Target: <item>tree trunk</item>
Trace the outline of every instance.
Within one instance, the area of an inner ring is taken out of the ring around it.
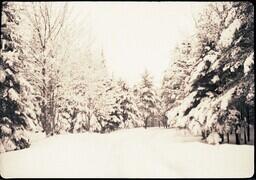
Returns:
[[[164,122],[164,127],[167,128],[168,128],[168,124],[167,121],[168,123],[168,118],[166,116]]]
[[[220,134],[221,139],[221,143],[225,142],[224,141],[224,134]]]
[[[54,104],[54,99],[55,97],[54,90],[52,90],[51,103],[50,112],[52,113],[50,113],[52,121],[52,126],[51,128],[52,132],[52,136],[54,134],[55,130],[55,118],[54,107],[55,109]]]
[[[87,117],[88,117],[88,131],[90,131],[90,123],[91,117],[89,113]]]
[[[43,130],[47,133],[46,119],[46,115],[45,110],[46,112],[45,108],[45,104],[46,103],[42,102],[41,112],[40,119],[42,124]]]
[[[206,130],[206,138],[209,136],[210,132],[209,130]]]
[[[244,143],[247,144],[246,131],[246,124],[244,127]]]
[[[44,125],[43,126],[44,129],[46,133],[46,135],[49,135],[51,130],[50,131],[50,127],[47,116],[47,96],[46,79],[46,69],[45,67],[46,63],[46,59],[44,58],[44,54],[42,55],[44,59],[43,61],[43,65],[42,72],[43,80],[42,97],[44,98],[43,100],[41,109],[42,113],[42,121]]]
[[[235,133],[236,140],[236,144],[240,144],[239,134],[237,133]]]
[[[247,117],[246,115],[247,125],[248,125],[247,128],[247,137],[249,143],[250,140],[250,117],[249,112],[250,114],[249,109],[249,108],[250,107],[246,106],[246,113]]]
[[[145,121],[145,127],[144,125],[145,129],[147,129],[148,121],[148,116]]]
[[[201,132],[202,136],[202,140],[206,139],[206,135],[204,130],[202,131]]]
[[[239,125],[236,125],[235,130],[235,132],[236,144],[240,144],[240,141],[241,129]]]
[[[229,133],[227,133],[227,143],[229,143]]]
[[[248,143],[250,140],[250,124],[248,123],[247,131]]]

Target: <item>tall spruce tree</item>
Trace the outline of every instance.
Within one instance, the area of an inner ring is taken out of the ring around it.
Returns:
[[[152,77],[147,70],[143,73],[142,79],[139,85],[139,108],[141,115],[142,118],[144,122],[144,127],[146,128],[153,124],[152,122],[156,120],[155,117],[155,116],[157,113],[157,106],[156,93],[153,84],[153,79]]]
[[[19,23],[19,18],[18,13],[19,9],[14,3],[10,2],[2,2],[2,13],[1,36],[1,44],[0,67],[0,152],[15,150],[25,148],[30,146],[29,139],[25,136],[24,132],[29,125],[21,106],[22,103],[20,94],[21,92],[21,85],[18,77],[21,54],[20,40],[18,35],[15,30]]]

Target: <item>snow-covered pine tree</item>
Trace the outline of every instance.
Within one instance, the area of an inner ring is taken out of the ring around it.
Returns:
[[[230,3],[217,3],[210,5],[201,17],[200,23],[202,23],[197,34],[198,43],[197,54],[198,59],[194,66],[194,69],[190,77],[188,88],[190,93],[184,100],[183,104],[176,109],[176,111],[169,112],[169,119],[177,119],[176,125],[184,124],[197,135],[202,131],[203,138],[206,138],[210,132],[219,133],[223,143],[224,139],[224,132],[228,135],[231,130],[241,125],[245,127],[245,120],[243,117],[243,111],[240,107],[244,105],[248,92],[252,98],[251,87],[251,82],[248,78],[254,79],[253,70],[254,65],[253,60],[254,55],[253,48],[254,44],[253,39],[253,32],[254,26],[253,17],[254,13],[253,4],[246,2],[234,2]],[[218,27],[213,34],[207,31],[213,26]]]
[[[19,8],[14,3],[10,2],[2,2],[2,13],[1,36],[1,44],[0,67],[0,152],[4,152],[14,150],[26,148],[30,146],[29,140],[26,136],[24,132],[29,125],[28,120],[22,111],[21,102],[21,85],[18,79],[19,68],[18,67],[20,59],[21,52],[20,41],[19,36],[15,32],[16,27],[19,25],[19,19],[18,12]]]
[[[100,104],[99,95],[104,88],[103,83],[105,78],[107,77],[105,73],[105,63],[101,56],[99,52],[94,52],[89,48],[84,50],[76,55],[72,56],[73,58],[63,64],[66,66],[65,71],[61,71],[60,86],[58,89],[58,100],[57,115],[56,119],[58,126],[59,131],[65,132],[68,131],[72,133],[74,132],[93,131],[100,131],[100,127],[97,121],[95,121],[95,108],[97,107],[97,103]]]
[[[120,105],[121,114],[122,118],[122,124],[119,126],[122,128],[130,128],[143,126],[143,122],[140,117],[139,115],[139,111],[136,102],[136,100],[132,91],[131,90],[131,89],[125,81],[119,80],[118,83],[119,91],[117,95],[118,97],[118,102]]]
[[[70,63],[70,68],[70,76],[69,74],[70,81],[69,85],[74,84],[70,89],[72,92],[77,91],[83,91],[82,100],[84,104],[83,107],[87,109],[83,112],[85,112],[83,117],[86,130],[97,132],[104,132],[115,129],[119,126],[120,121],[117,117],[115,112],[118,107],[116,107],[116,98],[114,95],[116,94],[117,88],[116,82],[108,76],[107,70],[105,62],[105,58],[102,49],[100,53],[98,47],[95,48],[91,46],[88,52],[84,52],[81,60],[81,53],[79,58],[78,56],[76,61]],[[75,97],[80,93],[70,93]],[[76,62],[76,64],[73,63]]]
[[[141,116],[144,122],[144,127],[146,128],[154,124],[154,121],[156,121],[155,116],[158,112],[157,111],[157,106],[156,93],[153,84],[153,79],[152,77],[147,70],[143,73],[142,80],[139,85],[139,105],[138,103],[140,114],[141,112]]]
[[[142,111],[141,111],[139,106],[140,104],[140,84],[139,83],[135,84],[134,84],[132,88],[131,86],[131,93],[133,98],[136,105],[136,109],[137,107],[138,111],[137,110],[139,125],[140,123],[139,127],[144,127],[145,125],[144,120],[142,116]]]
[[[161,98],[162,90],[161,92],[161,87],[157,88],[156,89],[156,94],[155,99],[156,97],[156,108],[157,110],[155,116],[154,126],[162,127],[160,126],[167,128],[168,126],[167,121],[168,119],[166,115],[165,115],[167,111],[166,110],[164,107],[165,105],[163,101],[162,101],[163,99]]]
[[[105,98],[102,96],[105,92],[106,88],[105,83],[109,80],[105,62],[105,58],[103,52],[100,53],[96,52],[92,52],[92,57],[89,62],[87,71],[86,75],[87,85],[88,83],[87,90],[87,105],[88,109],[87,114],[88,123],[89,131],[97,132],[101,132],[102,130],[101,122],[102,122],[104,109],[103,104],[104,106]]]
[[[100,126],[101,127],[99,131],[103,133],[110,130],[111,129],[119,126],[120,121],[113,113],[111,118],[111,115],[112,111],[114,114],[114,107],[113,107],[116,101],[114,97],[114,95],[115,87],[112,79],[105,77],[106,78],[102,80],[98,87],[100,87],[97,92],[98,96],[95,99],[95,110],[94,112],[97,119],[97,121]],[[114,120],[113,118],[114,116]]]
[[[64,72],[59,84],[58,89],[56,100],[57,104],[57,111],[55,119],[56,125],[55,129],[56,133],[65,133],[69,132],[72,133],[83,132],[89,129],[87,124],[87,120],[86,116],[87,112],[87,85],[85,80],[86,76],[85,70],[84,72],[82,67],[81,69],[80,63],[73,63],[69,68],[77,70],[70,72],[68,68],[64,74]]]
[[[101,72],[106,70],[102,66],[102,60],[98,51],[92,51],[92,47],[93,43],[90,25],[90,15],[83,19],[83,25],[78,21],[74,21],[77,16],[72,16],[67,23],[69,26],[64,27],[64,33],[60,34],[63,39],[61,49],[63,49],[66,55],[58,65],[60,66],[56,75],[58,83],[56,87],[56,103],[57,103],[55,120],[56,124],[55,129],[56,133],[64,133],[69,132],[71,133],[89,131],[97,131],[97,123],[93,122],[95,119],[94,110],[97,87],[100,82],[100,78],[105,76]],[[87,29],[87,35],[81,40],[79,33],[83,29]],[[77,13],[73,12],[71,15]]]
[[[192,63],[191,64],[192,59],[191,54],[191,46],[190,39],[187,40],[177,45],[175,49],[172,52],[172,62],[169,67],[165,71],[164,76],[162,81],[161,92],[161,100],[163,103],[164,112],[165,112],[180,104],[181,104],[182,100],[186,94],[185,89],[190,74]]]
[[[21,86],[21,90],[20,92],[21,96],[21,100],[20,105],[22,113],[25,117],[27,119],[28,125],[28,129],[31,131],[36,132],[40,132],[44,129],[42,129],[42,125],[40,119],[40,114],[41,110],[37,99],[36,92],[34,88],[30,83],[28,79],[27,80],[22,67],[22,69],[20,71],[18,79]]]

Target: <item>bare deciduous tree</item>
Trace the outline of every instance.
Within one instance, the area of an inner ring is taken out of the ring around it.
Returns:
[[[32,62],[36,64],[38,73],[37,81],[40,93],[41,99],[41,120],[43,127],[48,135],[54,128],[55,106],[55,96],[57,84],[56,73],[60,72],[59,71],[56,65],[59,57],[60,52],[59,51],[58,42],[60,39],[63,28],[64,30],[67,13],[67,4],[50,3],[42,2],[34,2],[28,4],[24,2],[24,11],[29,23],[28,25],[32,32],[32,37],[30,41],[26,45],[33,58]]]

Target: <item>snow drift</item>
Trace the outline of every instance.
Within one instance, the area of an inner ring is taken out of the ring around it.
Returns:
[[[146,130],[141,128],[120,130],[107,134],[87,133],[55,136],[46,139],[41,136],[34,138],[30,148],[21,150],[4,153],[0,155],[0,170],[1,174],[4,178],[31,177],[66,177],[132,177],[134,178],[145,177],[235,177],[239,178],[252,177],[254,170],[254,150],[253,146],[247,145],[214,145],[205,144],[200,142],[200,137],[185,136],[181,131],[174,129],[150,128]]]

